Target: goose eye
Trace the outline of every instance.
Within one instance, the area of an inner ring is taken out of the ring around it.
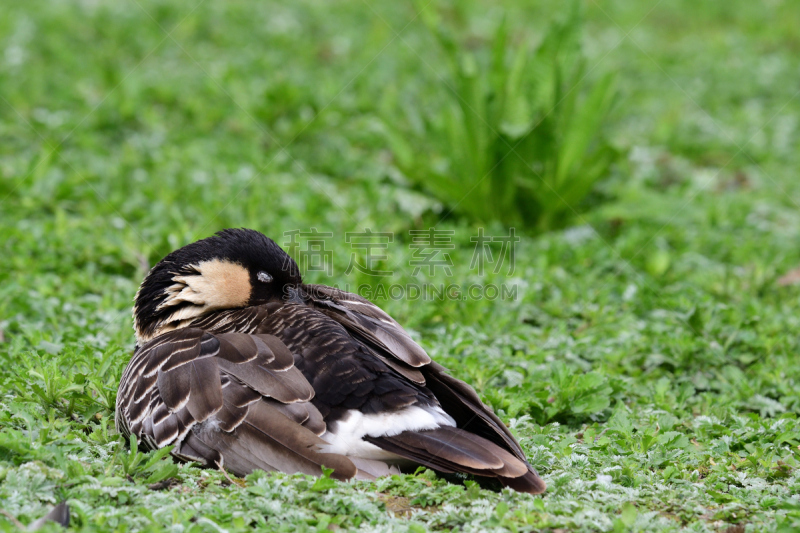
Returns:
[[[257,278],[260,282],[267,283],[271,282],[273,279],[273,277],[267,273],[263,271],[262,271],[257,274]]]

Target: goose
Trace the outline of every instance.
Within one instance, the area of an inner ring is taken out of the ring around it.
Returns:
[[[370,480],[421,465],[444,474],[466,474],[494,480],[517,491],[538,494],[547,488],[508,429],[468,384],[449,375],[392,317],[363,297],[323,285],[304,284],[297,264],[275,241],[252,229],[227,229],[171,252],[148,272],[135,296],[133,312],[136,347],[119,384],[115,416],[118,431],[149,450],[171,446],[174,457],[244,477],[255,470],[322,475],[323,468],[332,469],[331,478]]]

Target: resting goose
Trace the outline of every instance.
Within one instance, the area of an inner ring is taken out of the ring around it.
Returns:
[[[526,460],[522,449],[499,418],[483,403],[471,387],[445,373],[393,318],[364,298],[324,285],[304,285],[296,262],[272,240],[252,229],[228,229],[172,252],[148,272],[137,293],[133,310],[136,350],[121,378],[116,405],[116,428],[127,437],[132,434],[149,450],[172,445],[175,457],[244,476],[257,469],[320,475],[322,466],[332,469],[336,479],[369,479],[399,471],[397,466],[422,465],[443,473],[463,473],[495,479],[514,490],[536,494],[545,491],[545,484]]]

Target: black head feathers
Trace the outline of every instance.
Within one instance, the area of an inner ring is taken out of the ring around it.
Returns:
[[[139,341],[145,340],[160,332],[169,331],[210,311],[261,304],[284,295],[288,287],[297,287],[303,282],[297,264],[278,244],[258,231],[243,228],[222,230],[215,235],[190,244],[172,252],[151,269],[137,292],[134,309],[134,325]]]

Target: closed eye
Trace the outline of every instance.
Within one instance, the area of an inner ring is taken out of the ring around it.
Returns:
[[[262,271],[257,274],[257,278],[260,282],[267,283],[271,282],[273,279],[273,277],[267,273],[263,271]]]

